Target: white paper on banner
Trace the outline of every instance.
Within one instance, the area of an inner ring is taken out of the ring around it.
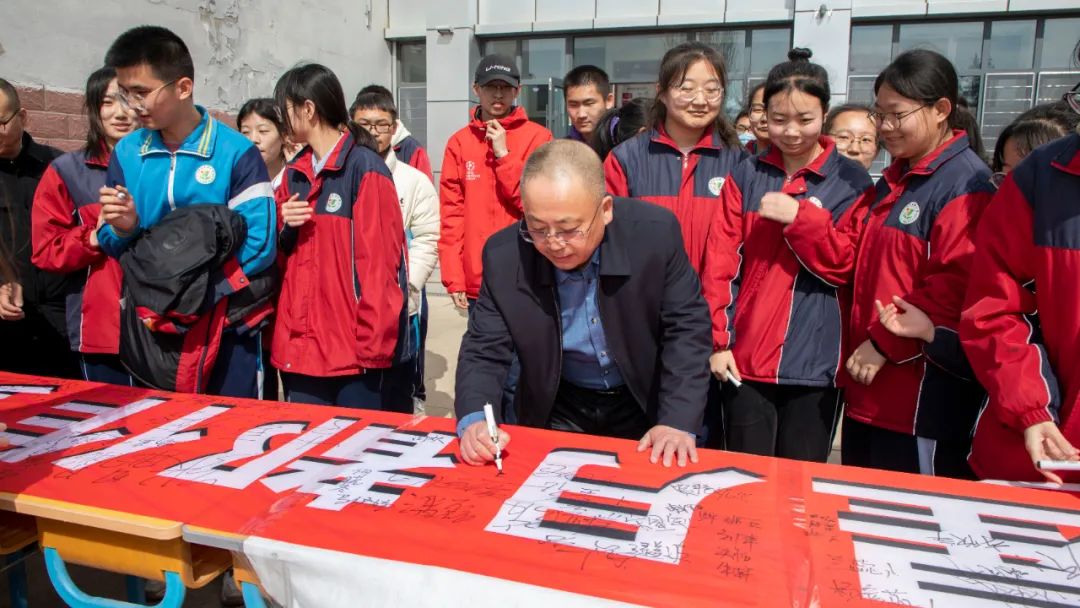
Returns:
[[[852,535],[863,598],[926,608],[968,608],[1034,606],[1041,608],[1074,608],[1080,605],[1080,510],[1063,509],[834,480],[814,479],[813,491],[847,497],[850,509],[839,513],[839,527]]]
[[[566,608],[629,607],[634,605],[445,568],[362,556],[342,552],[318,549],[256,537],[244,540],[243,550],[267,594],[276,602],[286,608],[352,608],[394,606],[438,606],[442,608],[475,608],[479,606],[505,608],[550,607]]]
[[[593,479],[579,474],[580,469],[587,465],[620,468],[616,453],[574,449],[557,449],[550,452],[486,527],[486,531],[598,551],[602,542],[603,552],[672,564],[679,564],[691,519],[685,513],[692,513],[699,503],[715,492],[741,485],[763,481],[760,475],[734,468],[728,468],[681,475],[658,487]]]

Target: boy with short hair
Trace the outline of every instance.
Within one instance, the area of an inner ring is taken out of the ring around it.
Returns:
[[[607,73],[599,67],[592,65],[582,65],[574,68],[567,73],[563,83],[567,112],[571,120],[571,127],[567,138],[589,144],[595,129],[604,113],[616,105]]]
[[[410,331],[418,332],[419,340],[416,358],[391,367],[384,376],[384,409],[406,413],[423,414],[424,388],[423,366],[427,324],[427,308],[424,287],[434,268],[437,258],[437,246],[439,231],[439,205],[434,186],[426,174],[397,157],[393,141],[400,141],[396,134],[404,129],[400,122],[394,100],[389,91],[379,85],[371,85],[361,90],[350,108],[349,115],[357,125],[369,131],[376,140],[378,152],[385,160],[390,169],[399,199],[408,243],[408,268]]]
[[[361,95],[374,94],[384,99],[389,99],[394,108],[395,123],[396,127],[392,135],[391,144],[394,153],[398,160],[417,169],[426,175],[429,181],[434,183],[432,170],[429,156],[419,140],[414,137],[399,118],[393,95],[389,89],[380,85],[372,84],[363,88],[358,94],[358,100]],[[354,111],[350,109],[350,116],[354,115]]]
[[[106,185],[100,190],[104,224],[98,232],[99,247],[112,257],[119,257],[145,230],[157,224],[175,209],[202,204],[225,205],[244,218],[247,230],[236,259],[246,278],[265,269],[274,261],[276,213],[267,169],[256,147],[240,134],[224,126],[193,101],[194,65],[185,43],[170,30],[155,26],[139,26],[120,35],[108,50],[104,63],[116,69],[119,88],[118,101],[135,111],[144,127],[119,141],[111,156]],[[227,327],[222,333],[218,356],[207,385],[206,393],[251,398],[258,397],[261,356],[258,333],[245,334]]]

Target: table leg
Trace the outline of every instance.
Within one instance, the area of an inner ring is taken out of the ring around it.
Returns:
[[[27,578],[25,560],[32,551],[33,547],[28,548],[8,555],[6,559],[8,566],[9,595],[12,608],[28,608],[28,601]]]
[[[142,605],[110,599],[91,597],[79,589],[71,579],[64,562],[55,548],[45,547],[44,554],[47,571],[55,589],[65,603],[72,608],[131,608]],[[160,608],[179,608],[183,605],[186,589],[178,573],[172,572],[165,572],[166,589],[164,598],[156,606]]]
[[[124,577],[128,601],[136,604],[143,605],[146,600],[146,580],[137,576],[128,575]]]
[[[242,592],[246,608],[266,608],[266,605],[262,597],[257,585],[247,582],[243,582],[241,585]]]

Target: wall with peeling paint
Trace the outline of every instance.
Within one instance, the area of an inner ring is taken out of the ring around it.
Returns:
[[[166,26],[186,40],[196,65],[196,102],[218,109],[235,111],[247,98],[270,95],[278,75],[301,60],[323,63],[338,73],[349,99],[359,88],[372,82],[390,86],[393,65],[389,43],[384,40],[388,0],[3,0],[0,22],[0,76],[19,84],[54,89],[82,90],[87,75],[100,64],[110,42],[121,32],[136,25],[151,24]]]

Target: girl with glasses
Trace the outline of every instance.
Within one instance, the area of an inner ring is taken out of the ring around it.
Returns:
[[[86,143],[83,149],[65,154],[53,161],[36,190],[32,210],[33,264],[46,271],[81,276],[76,291],[68,293],[66,309],[68,336],[72,351],[80,353],[80,366],[84,380],[129,385],[133,382],[119,358],[121,270],[118,260],[105,254],[99,246],[97,231],[102,224],[99,190],[105,185],[110,152],[119,140],[134,130],[136,116],[119,101],[116,71],[111,68],[101,68],[90,75],[86,83],[85,102],[88,124]]]
[[[846,417],[843,425],[842,456],[844,464],[917,473],[971,477],[966,461],[970,435],[982,397],[981,388],[963,370],[963,358],[956,331],[973,253],[972,235],[993,191],[988,167],[970,146],[966,133],[957,128],[958,78],[950,60],[931,50],[914,50],[900,54],[875,80],[875,102],[869,114],[894,162],[882,173],[857,251],[849,340],[854,350],[846,362]],[[896,296],[927,312],[937,329],[929,341],[893,335],[879,322],[879,311]]]
[[[854,160],[869,170],[877,156],[880,148],[876,125],[869,119],[869,107],[856,104],[847,104],[832,109],[826,117],[824,130],[834,141],[837,149],[840,153]]]
[[[809,49],[792,49],[789,61],[772,67],[763,90],[771,144],[767,151],[740,163],[725,182],[709,236],[703,286],[712,313],[714,351],[709,364],[718,381],[742,381],[725,384],[722,411],[727,450],[820,462],[827,460],[840,405],[837,384],[848,304],[845,297],[854,272],[855,250],[867,205],[873,200],[873,184],[863,166],[840,154],[834,143],[821,132],[831,96],[826,69],[809,61]]]
[[[665,54],[661,63],[656,97],[650,111],[649,129],[617,146],[605,160],[607,191],[616,196],[636,198],[657,204],[672,211],[680,222],[683,239],[692,267],[700,275],[704,265],[704,253],[710,220],[718,202],[722,184],[734,167],[745,155],[734,129],[721,111],[728,75],[723,58],[714,48],[703,43],[691,42],[676,46]]]

